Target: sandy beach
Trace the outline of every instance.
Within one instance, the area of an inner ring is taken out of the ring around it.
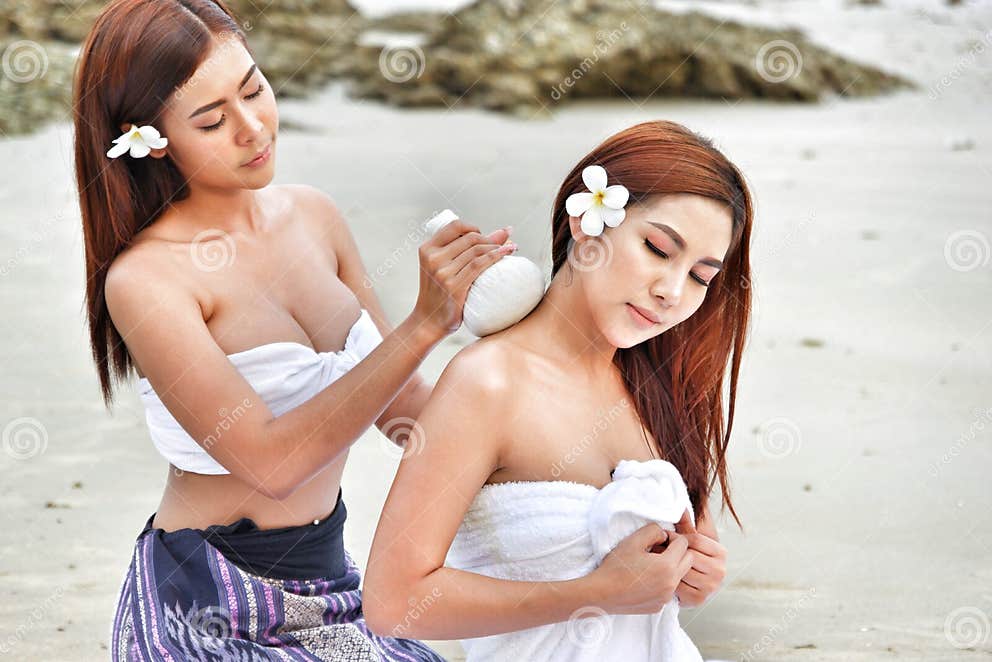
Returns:
[[[717,15],[801,26],[818,43],[913,80],[919,88],[877,98],[805,104],[661,99],[574,103],[533,121],[473,109],[403,110],[349,98],[337,83],[307,100],[283,101],[275,183],[307,183],[329,192],[349,220],[374,286],[395,324],[410,312],[416,297],[417,251],[408,236],[432,212],[449,207],[487,230],[512,222],[521,254],[548,266],[550,206],[561,179],[578,158],[608,134],[639,121],[664,117],[709,135],[745,172],[757,201],[753,256],[756,314],[742,372],[730,458],[733,493],[745,533],[724,516],[717,525],[730,557],[725,585],[704,607],[682,611],[682,623],[706,658],[755,660],[979,660],[992,654],[992,495],[987,473],[992,464],[992,3],[887,2],[876,8],[801,1],[700,5]],[[161,497],[168,466],[152,447],[136,393],[122,393],[112,414],[103,409],[84,325],[82,236],[72,174],[71,126],[61,121],[26,137],[0,138],[0,287],[4,313],[0,318],[0,426],[3,432],[0,475],[0,658],[12,660],[105,660],[114,603],[137,534]],[[347,548],[363,568],[398,456],[374,428],[354,445],[344,479]],[[452,355],[474,338],[463,329],[447,339],[425,362],[420,374],[434,382]],[[436,642],[436,649],[453,661],[463,658],[457,642]]]

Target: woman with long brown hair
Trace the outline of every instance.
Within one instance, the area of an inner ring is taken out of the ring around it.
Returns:
[[[467,289],[478,274],[512,249],[506,228],[484,236],[472,224],[456,223],[420,247],[420,294],[412,313],[393,330],[372,290],[348,226],[326,194],[307,186],[272,186],[279,120],[274,95],[235,18],[221,0],[116,0],[105,6],[82,47],[74,85],[75,159],[86,255],[88,315],[92,349],[106,405],[112,404],[114,383],[136,373],[152,441],[171,466],[162,502],[141,531],[119,593],[111,638],[113,660],[442,660],[421,641],[372,635],[363,621],[359,570],[344,548],[342,536],[346,513],[339,486],[349,447],[371,426],[417,417],[430,390],[415,372],[425,355],[459,324]]]
[[[753,212],[748,188],[739,170],[708,140],[677,124],[654,120],[620,131],[589,152],[566,177],[556,197],[552,218],[553,279],[540,305],[517,325],[465,347],[447,366],[417,422],[418,447],[404,456],[379,522],[366,575],[367,619],[374,632],[462,640],[470,660],[699,660],[700,654],[677,621],[679,606],[699,606],[718,589],[725,575],[726,550],[720,543],[707,505],[718,481],[725,505],[740,524],[729,493],[726,454],[732,427],[738,375],[750,312],[749,247]],[[724,424],[724,385],[729,364],[729,411]],[[649,587],[640,605],[629,598]]]

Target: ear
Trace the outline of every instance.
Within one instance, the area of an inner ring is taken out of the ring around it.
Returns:
[[[590,238],[584,233],[581,229],[581,221],[580,217],[570,216],[568,217],[571,235],[575,243],[580,243]]]

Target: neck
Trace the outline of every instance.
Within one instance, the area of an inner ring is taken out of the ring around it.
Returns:
[[[562,365],[570,365],[593,376],[614,372],[613,360],[617,349],[600,331],[588,307],[582,288],[580,274],[570,270],[566,264],[556,274],[540,304],[524,321],[528,327],[536,331],[537,345],[542,353],[553,359],[562,361]],[[553,342],[548,342],[547,338],[552,338]]]
[[[230,234],[238,233],[249,235],[257,234],[263,223],[263,215],[257,190],[245,188],[218,188],[201,186],[189,183],[190,195],[172,207],[179,208],[202,229],[215,229]]]

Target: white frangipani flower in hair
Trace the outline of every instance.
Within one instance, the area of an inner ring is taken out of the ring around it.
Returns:
[[[628,188],[618,184],[607,186],[607,174],[604,168],[598,165],[591,165],[583,169],[582,174],[583,181],[589,190],[585,192],[574,193],[566,199],[566,210],[570,216],[581,217],[581,229],[587,236],[597,236],[602,233],[604,226],[617,227],[625,218],[625,207],[629,198]]]
[[[106,153],[109,158],[116,158],[129,151],[131,158],[142,158],[148,155],[152,149],[161,149],[167,146],[168,139],[161,136],[158,130],[151,125],[147,125],[139,127],[132,124],[130,130],[113,140],[114,146]]]

